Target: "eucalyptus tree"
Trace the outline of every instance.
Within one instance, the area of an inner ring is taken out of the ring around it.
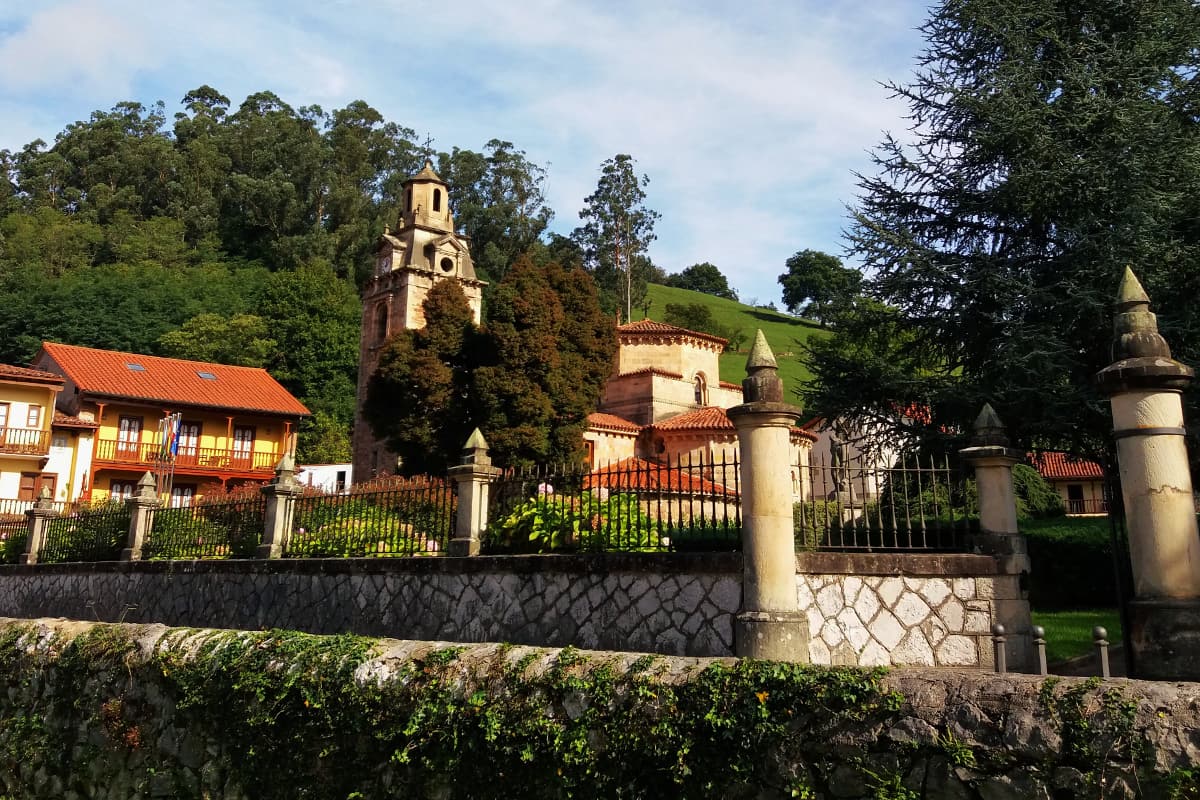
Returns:
[[[632,308],[641,304],[652,265],[646,254],[649,245],[655,238],[654,227],[661,214],[645,206],[648,176],[644,174],[639,177],[635,170],[636,161],[630,155],[618,154],[601,164],[601,174],[596,190],[585,199],[585,207],[578,213],[584,224],[573,231],[572,236],[582,251],[586,268],[592,273],[604,299],[617,310],[623,310],[625,320],[632,319]]]

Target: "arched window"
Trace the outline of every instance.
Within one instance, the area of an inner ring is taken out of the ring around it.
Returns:
[[[702,373],[698,373],[694,380],[694,402],[698,405],[707,405],[707,389],[705,379]]]
[[[380,303],[377,307],[375,313],[375,342],[381,342],[387,337],[388,315],[388,309],[386,303]]]
[[[433,198],[433,212],[440,212],[441,208],[441,194],[440,189],[434,189]]]

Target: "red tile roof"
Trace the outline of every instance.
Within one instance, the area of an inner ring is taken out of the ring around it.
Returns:
[[[723,347],[728,344],[728,339],[701,332],[693,331],[680,327],[647,319],[617,326],[618,335],[657,335],[665,337],[689,337],[717,344]]]
[[[587,421],[589,428],[601,428],[613,431],[636,433],[640,432],[641,426],[615,415],[599,412],[595,412],[588,415]]]
[[[63,380],[61,376],[51,372],[3,364],[0,364],[0,381],[7,381],[28,382],[52,385],[62,388]]]
[[[666,431],[683,430],[732,432],[737,429],[729,419],[726,410],[718,407],[704,407],[693,411],[687,412],[652,425],[655,430]],[[806,439],[813,442],[817,441],[818,436],[806,430],[794,426],[789,429],[792,436]]]
[[[99,427],[98,423],[83,418],[78,416],[70,416],[58,411],[55,411],[52,423],[52,427],[59,428],[70,428],[95,429]]]
[[[649,366],[622,373],[617,377],[624,377],[634,375],[646,374],[655,375],[682,380],[683,374],[663,369],[657,367]]]
[[[704,407],[696,410],[684,413],[659,422],[652,426],[657,430],[669,431],[676,430],[707,430],[734,431],[735,427],[728,417],[724,409],[717,407]]]
[[[614,491],[637,490],[663,492],[677,492],[736,497],[737,492],[713,481],[693,475],[686,467],[672,467],[638,458],[629,458],[593,471],[584,480],[584,489],[604,487]]]
[[[294,416],[308,415],[308,410],[263,369],[175,359],[45,342],[41,352],[87,395],[230,410]]]
[[[1033,465],[1043,477],[1049,480],[1100,480],[1104,478],[1104,471],[1098,463],[1091,461],[1071,458],[1066,452],[1048,451],[1028,454]]]
[[[793,437],[799,436],[798,437],[807,439],[812,442],[816,442],[819,438],[819,436],[806,428],[800,427],[792,426],[789,431]]]

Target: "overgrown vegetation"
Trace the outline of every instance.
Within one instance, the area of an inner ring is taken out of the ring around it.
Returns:
[[[1021,522],[1020,527],[1025,536],[1034,569],[1030,576],[1030,602],[1033,607],[1044,610],[1056,609],[1116,607],[1117,601],[1112,552],[1110,524],[1107,517],[1063,517],[1040,520],[1028,519]]]
[[[924,796],[921,764],[948,763],[968,781],[980,782],[1021,768],[1041,772],[1063,766],[1079,772],[1078,798],[1122,780],[1134,781],[1150,796],[1192,798],[1196,785],[1193,769],[1156,772],[1136,700],[1121,686],[1091,681],[1044,681],[1032,719],[1047,724],[1063,741],[1035,759],[1020,748],[981,747],[980,738],[939,729],[933,739],[915,741],[903,733],[904,698],[885,686],[883,670],[817,667],[746,660],[695,668],[680,681],[652,654],[627,663],[579,653],[503,646],[482,652],[460,647],[426,650],[409,659],[364,663],[380,653],[376,641],[356,636],[314,636],[289,632],[169,631],[147,655],[133,638],[139,628],[100,625],[31,648],[34,625],[8,625],[0,634],[0,769],[1,790],[23,798],[85,794],[92,785],[128,785],[128,793],[189,798],[238,794],[263,800],[338,797],[716,798],[854,796],[909,798]]]

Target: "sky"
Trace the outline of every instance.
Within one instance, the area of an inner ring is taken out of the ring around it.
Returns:
[[[888,131],[905,138],[905,108],[881,83],[909,81],[922,41],[917,29],[927,14],[926,4],[915,0],[679,0],[462,0],[458,2],[179,0],[34,0],[0,4],[0,149],[18,149],[38,137],[50,143],[65,126],[122,101],[165,102],[169,119],[188,90],[208,83],[238,104],[251,93],[270,89],[294,107],[316,104],[329,111],[359,98],[443,151],[455,146],[478,150],[493,137],[511,142],[547,170],[546,199],[557,215],[550,228],[565,235],[579,224],[577,213],[596,185],[602,161],[618,153],[630,153],[649,180],[646,205],[662,213],[649,254],[668,273],[706,260],[719,266],[744,301],[781,304],[778,277],[792,253],[809,248],[841,255],[848,210],[856,197],[855,172],[871,173],[870,152]]]

